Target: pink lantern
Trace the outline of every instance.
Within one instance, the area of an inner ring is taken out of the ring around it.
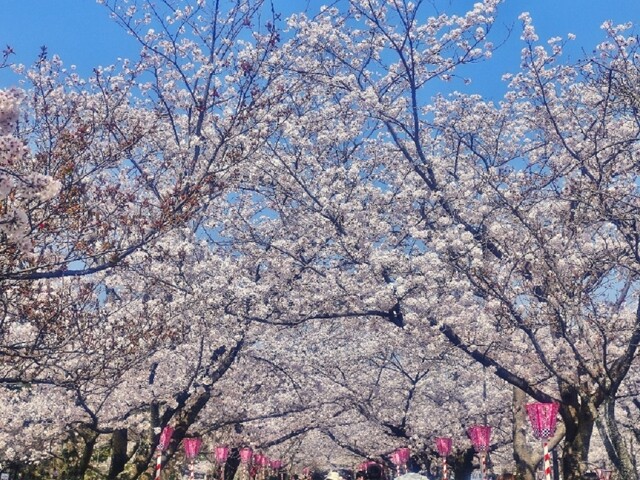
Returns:
[[[491,428],[490,426],[484,426],[476,425],[471,427],[466,431],[471,440],[474,447],[477,452],[487,452],[490,444]]]
[[[244,448],[242,448],[239,452],[241,464],[247,465],[250,464],[253,456],[253,452],[251,448],[247,447]]]
[[[160,436],[157,448],[157,456],[154,479],[160,480],[161,476],[162,462],[162,452],[167,449],[171,438],[174,432],[174,428],[167,425],[163,429]]]
[[[167,449],[172,436],[174,432],[174,428],[173,428],[169,426],[165,426],[162,431],[159,439],[158,448],[163,451]]]
[[[185,448],[185,454],[188,459],[195,459],[199,452],[202,443],[202,439],[197,437],[192,437],[183,439],[184,450]]]
[[[555,432],[558,410],[559,412],[559,404],[555,402],[551,403],[531,403],[526,405],[527,413],[535,436],[543,441],[543,456],[545,480],[551,480],[552,476],[551,456],[548,449],[548,440]]]
[[[446,457],[450,455],[452,448],[452,439],[445,437],[437,437],[436,440],[436,448],[438,452],[441,457]]]
[[[282,468],[283,464],[284,463],[280,460],[271,460],[270,465],[273,470],[278,470]]]
[[[228,458],[229,452],[229,447],[227,446],[217,446],[215,449],[215,456],[216,462],[222,464],[226,462]]]
[[[406,447],[403,447],[398,449],[397,448],[396,452],[401,465],[406,465],[408,462],[410,458],[410,449]]]
[[[260,453],[259,453],[254,456],[254,464],[258,466],[263,468],[268,466],[269,465],[269,461],[268,457]]]
[[[535,436],[539,439],[549,439],[555,432],[558,410],[559,412],[559,404],[554,402],[555,403],[531,403],[526,405],[527,413]]]
[[[397,474],[400,475],[404,472],[401,471],[405,468],[408,461],[410,457],[410,449],[406,448],[400,448],[396,450],[390,455],[390,459],[393,464],[397,467]]]
[[[451,453],[452,445],[452,439],[444,437],[437,437],[436,440],[436,448],[439,454],[442,458],[443,480],[448,480],[448,468],[447,461],[446,457]]]
[[[470,427],[467,431],[468,435],[470,438],[475,449],[480,455],[482,478],[486,479],[487,463],[486,465],[487,454],[490,445],[491,427],[489,426],[484,426],[476,425]]]
[[[194,465],[195,458],[198,454],[200,450],[202,443],[202,439],[197,437],[183,438],[183,442],[186,458],[191,461],[189,462],[190,478],[192,480],[195,478]]]

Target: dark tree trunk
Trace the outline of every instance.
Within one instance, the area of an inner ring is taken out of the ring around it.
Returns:
[[[608,456],[612,464],[617,469],[620,480],[638,480],[638,475],[632,458],[629,452],[629,448],[619,430],[615,415],[615,399],[609,399],[604,402],[602,413],[602,418],[598,418],[597,425]]]
[[[463,451],[459,451],[451,457],[452,459],[451,465],[456,479],[462,480],[466,480],[470,479],[473,468],[473,460],[476,454],[474,448],[469,448]]]
[[[577,393],[573,392],[569,395],[573,398],[563,398],[564,403],[560,409],[566,430],[562,463],[563,480],[581,480],[583,475],[587,468],[588,455],[592,433],[594,428],[596,407],[589,401],[583,397],[579,401]]]
[[[107,478],[108,480],[112,480],[116,479],[117,475],[123,471],[127,461],[127,450],[128,434],[127,429],[119,429],[112,432],[111,447],[111,462]]]
[[[233,480],[234,477],[239,467],[240,463],[240,457],[238,448],[232,448],[230,452],[229,456],[225,465],[224,480]]]
[[[84,447],[75,472],[72,472],[77,476],[76,478],[80,479],[84,478],[87,471],[90,465],[91,460],[94,450],[96,441],[98,436],[94,431],[89,431],[82,434],[81,435],[85,443]]]

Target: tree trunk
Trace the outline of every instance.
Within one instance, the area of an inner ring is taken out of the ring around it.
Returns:
[[[111,461],[109,471],[107,477],[108,480],[112,480],[116,479],[117,475],[123,471],[127,461],[127,442],[128,440],[127,429],[119,429],[112,432],[111,447]]]
[[[158,419],[159,415],[159,408],[157,402],[152,402],[149,407],[150,427],[147,439],[142,441],[134,454],[122,471],[115,477],[119,480],[132,480],[140,478],[144,479],[148,479],[152,478],[152,473],[149,473],[151,460],[154,458],[155,448],[158,442],[159,434],[154,434],[154,428],[159,427]]]
[[[513,432],[514,458],[516,465],[516,475],[523,480],[534,480],[537,467],[543,459],[543,452],[541,442],[539,441],[532,445],[530,438],[531,428],[526,410],[526,405],[531,398],[523,391],[517,387],[513,387],[513,401],[512,405],[513,413]],[[564,438],[565,432],[564,424],[558,424],[554,433],[553,437],[549,439],[548,446],[550,452]]]
[[[240,464],[240,459],[239,450],[237,447],[231,449],[229,456],[225,465],[224,476],[224,480],[233,480],[238,469]]]
[[[83,479],[90,465],[90,464],[98,435],[92,431],[88,431],[84,432],[81,432],[80,435],[85,443],[77,465],[72,474],[73,478]]]
[[[513,455],[516,465],[516,475],[523,480],[535,480],[535,473],[537,465],[540,461],[540,457],[534,454],[527,440],[528,420],[525,406],[529,397],[520,389],[514,386],[513,391],[512,411],[513,413]]]
[[[562,416],[566,430],[562,463],[563,480],[581,480],[583,474],[587,469],[587,464],[590,442],[595,422],[595,416],[596,408],[587,398],[578,396],[577,392],[574,391],[563,397],[563,403],[560,408],[560,413]]]
[[[473,448],[469,448],[463,451],[459,451],[451,457],[453,459],[452,464],[452,470],[456,479],[459,480],[466,480],[470,479],[473,468],[473,460],[476,454]]]
[[[618,471],[620,480],[638,480],[638,474],[628,448],[618,428],[615,416],[615,399],[609,398],[603,404],[603,419],[598,418],[597,425],[605,446],[609,459]]]

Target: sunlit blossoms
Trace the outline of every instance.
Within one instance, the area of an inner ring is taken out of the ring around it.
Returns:
[[[28,216],[33,209],[37,208],[40,203],[48,200],[57,194],[60,188],[60,184],[49,177],[33,171],[29,171],[30,153],[22,140],[15,136],[20,104],[22,99],[21,93],[16,90],[0,90],[0,204],[2,208],[0,212],[0,236],[3,240],[0,252],[1,258],[6,256],[7,261],[11,253],[10,249],[14,247],[22,252],[29,252],[32,246],[29,236],[33,228],[38,228],[29,221]]]

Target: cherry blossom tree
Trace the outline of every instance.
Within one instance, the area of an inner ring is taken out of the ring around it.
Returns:
[[[61,184],[49,176],[37,172],[33,164],[33,158],[30,151],[16,134],[17,125],[23,96],[19,90],[2,90],[0,94],[0,197],[2,208],[0,222],[0,243],[3,272],[9,272],[27,257],[33,247],[34,219],[42,218],[44,204],[58,193]]]
[[[538,401],[559,401],[566,430],[563,453],[563,474],[572,479],[585,469],[597,409],[614,400],[634,360],[638,336],[633,208],[637,199],[634,165],[638,134],[633,92],[635,38],[611,27],[610,40],[599,47],[597,56],[574,65],[561,63],[562,39],[552,39],[549,48],[540,46],[529,17],[523,15],[523,70],[511,78],[510,89],[500,105],[459,94],[427,102],[428,85],[452,74],[454,68],[487,52],[486,33],[496,5],[485,1],[464,17],[418,18],[422,3],[353,2],[348,12],[331,7],[312,20],[300,14],[289,21],[300,34],[286,48],[295,60],[287,100],[290,117],[273,139],[251,193],[234,207],[245,222],[228,221],[228,231],[253,256],[263,258],[260,275],[276,275],[301,288],[313,282],[326,296],[286,297],[287,304],[260,304],[260,318],[296,323],[312,318],[380,316],[398,324],[438,333],[491,371]],[[625,477],[634,478],[633,470],[623,456],[614,460]]]
[[[274,99],[267,91],[273,78],[264,58],[278,45],[278,34],[273,22],[262,25],[258,13],[263,2],[189,7],[182,11],[167,4],[163,13],[149,1],[140,16],[125,2],[109,2],[112,15],[141,42],[142,52],[137,62],[124,61],[120,66],[96,67],[93,77],[85,80],[44,49],[35,67],[21,70],[26,80],[25,109],[15,133],[17,95],[2,92],[2,165],[3,205],[2,255],[8,258],[0,275],[3,299],[3,381],[10,389],[23,384],[31,395],[58,390],[63,398],[71,392],[67,421],[61,428],[80,435],[77,470],[81,473],[90,466],[92,451],[105,435],[121,433],[127,420],[148,406],[153,417],[153,400],[146,389],[138,401],[129,395],[160,362],[154,357],[173,348],[192,349],[201,361],[184,360],[184,370],[197,366],[179,386],[166,385],[161,394],[165,424],[170,420],[179,425],[178,442],[208,398],[209,385],[228,369],[242,343],[242,335],[218,336],[215,343],[201,344],[213,331],[201,332],[219,317],[203,316],[207,304],[200,294],[188,310],[185,291],[179,298],[179,278],[167,278],[171,251],[186,255],[177,231],[186,225],[189,240],[215,233],[202,228],[203,217],[216,214],[216,200],[235,182],[244,163],[269,132],[269,110]],[[147,451],[132,460],[136,476],[146,469],[157,438],[152,425],[128,433]],[[124,291],[143,271],[148,277],[136,288]],[[188,339],[192,324],[200,324],[201,337]],[[182,315],[181,322],[170,321],[175,314]],[[28,386],[49,385],[39,390]],[[170,243],[157,243],[166,236]],[[34,151],[29,156],[24,143]]]
[[[499,457],[513,441],[520,454],[524,441],[504,409],[504,381],[538,401],[559,401],[565,434],[562,446],[564,479],[578,478],[585,468],[596,423],[610,458],[624,479],[636,477],[623,423],[637,414],[628,400],[638,341],[637,225],[638,145],[637,42],[623,27],[605,26],[608,38],[592,56],[572,65],[562,60],[562,38],[541,46],[530,18],[523,14],[522,70],[507,77],[509,90],[499,104],[459,93],[431,98],[441,81],[454,82],[466,64],[488,58],[493,48],[489,37],[498,2],[486,0],[463,14],[441,14],[425,2],[353,0],[322,9],[317,15],[294,14],[281,29],[278,16],[261,2],[103,1],[112,15],[142,46],[140,58],[117,67],[97,67],[91,79],[81,79],[58,58],[45,55],[24,75],[29,83],[19,123],[15,93],[0,94],[1,141],[0,198],[8,222],[1,225],[3,318],[2,407],[16,420],[1,433],[5,447],[20,428],[30,437],[5,455],[11,460],[65,457],[76,475],[91,471],[114,479],[148,476],[160,428],[170,423],[178,428],[167,454],[172,459],[185,435],[202,432],[212,441],[247,442],[259,449],[305,463],[323,457],[337,465],[385,455],[403,443],[428,451],[428,440],[454,425],[461,445],[465,422],[494,418]],[[486,403],[476,375],[493,391]]]

